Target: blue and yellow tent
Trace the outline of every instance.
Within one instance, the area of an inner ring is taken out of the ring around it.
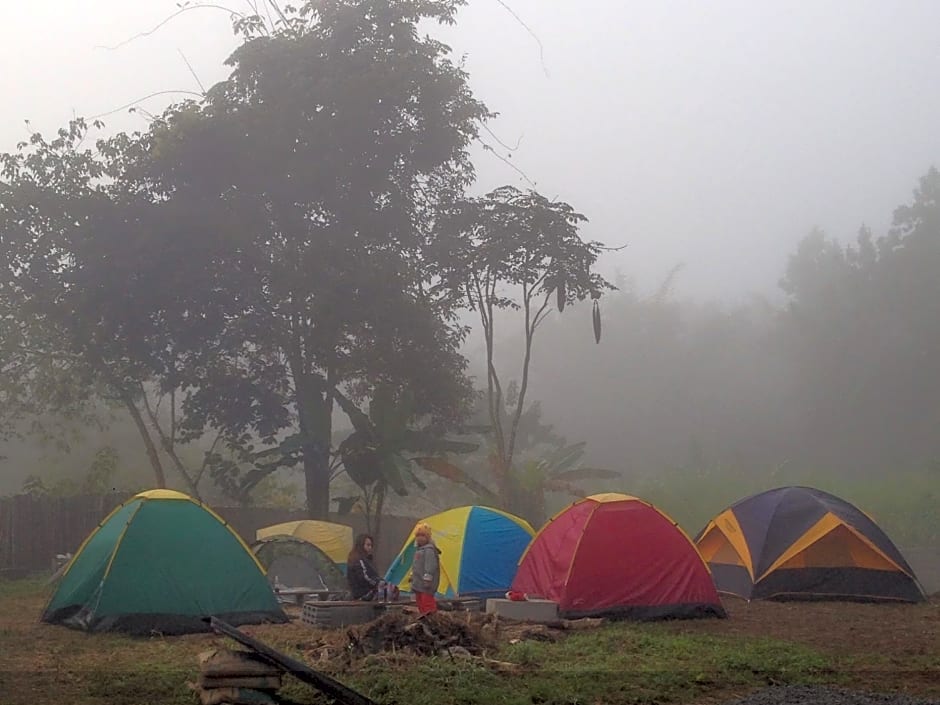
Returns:
[[[535,533],[531,526],[523,519],[499,510],[480,506],[464,506],[443,512],[421,520],[431,526],[433,540],[441,551],[441,576],[438,593],[447,599],[462,596],[487,597],[502,595],[510,588],[520,559]],[[402,549],[387,571],[385,580],[405,591],[410,590],[415,532],[413,528]]]

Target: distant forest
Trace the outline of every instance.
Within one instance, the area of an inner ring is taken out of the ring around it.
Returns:
[[[658,293],[636,293],[625,278],[605,303],[604,341],[597,347],[590,338],[584,312],[554,320],[545,329],[540,353],[533,364],[535,389],[549,417],[572,437],[589,441],[591,461],[642,476],[672,467],[703,468],[725,466],[743,474],[768,473],[788,465],[823,473],[874,479],[914,468],[932,470],[940,487],[940,172],[932,168],[920,181],[911,203],[898,207],[889,233],[873,233],[863,226],[853,242],[818,230],[804,238],[785,266],[780,284],[788,300],[781,308],[757,297],[736,307],[683,302],[670,295],[668,280]]]

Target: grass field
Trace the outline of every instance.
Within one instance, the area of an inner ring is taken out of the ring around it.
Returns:
[[[898,606],[821,603],[810,604],[728,603],[731,619],[645,624],[616,623],[591,630],[568,633],[555,643],[536,641],[503,642],[490,657],[519,665],[511,675],[481,663],[444,657],[372,656],[349,663],[344,658],[315,664],[381,703],[419,705],[519,704],[716,703],[770,684],[824,683],[940,697],[940,603],[935,599],[926,605]],[[42,581],[0,582],[0,701],[3,705],[69,703],[80,705],[192,704],[197,700],[186,684],[197,676],[196,655],[210,647],[236,645],[218,635],[138,638],[88,634],[37,623],[46,596]],[[325,639],[343,639],[336,632],[324,633],[296,624],[244,628],[272,646],[311,663],[315,649]],[[297,702],[326,703],[303,684],[291,681],[284,693]]]

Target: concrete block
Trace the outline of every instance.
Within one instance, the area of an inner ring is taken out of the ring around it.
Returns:
[[[384,611],[384,606],[380,603],[358,602],[322,602],[312,601],[304,604],[301,616],[301,621],[309,626],[319,628],[333,628],[366,623],[378,618]]]
[[[440,598],[437,600],[439,610],[443,611],[466,612],[484,612],[485,600],[482,598],[471,598],[461,597],[463,598],[446,599]]]
[[[557,603],[549,600],[533,599],[525,601],[513,601],[501,598],[487,599],[486,606],[486,612],[495,614],[501,617],[520,621],[543,622],[552,622],[559,619]]]

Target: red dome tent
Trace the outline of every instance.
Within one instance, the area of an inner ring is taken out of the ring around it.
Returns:
[[[512,589],[557,602],[561,617],[611,616],[638,619],[726,616],[708,568],[690,539],[675,522],[649,503],[627,495],[609,493],[596,495],[577,501],[551,519],[536,535],[520,562]]]

